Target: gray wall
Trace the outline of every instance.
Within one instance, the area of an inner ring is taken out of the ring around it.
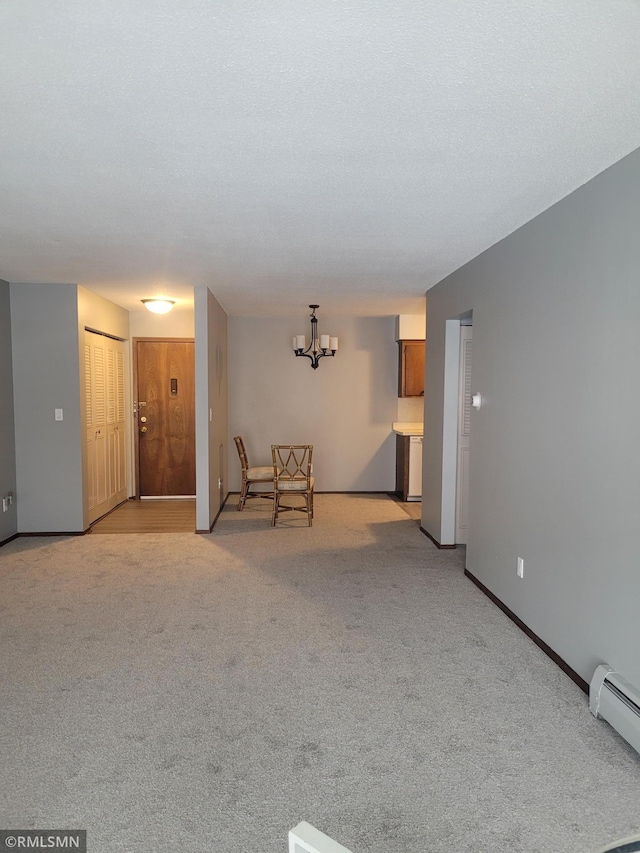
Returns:
[[[309,359],[295,358],[292,347],[292,336],[305,333],[308,345],[310,338],[309,309],[294,318],[261,318],[229,317],[230,436],[243,435],[251,465],[271,464],[270,444],[275,443],[310,443],[314,445],[314,474],[318,491],[385,491],[395,489],[395,436],[391,433],[392,424],[397,418],[397,348],[394,318],[325,317],[319,311],[319,332],[339,336],[339,350],[335,358],[322,359],[317,370],[312,370]],[[230,489],[237,492],[240,487],[240,467],[235,446],[230,451]]]
[[[198,286],[194,288],[195,310],[196,436],[196,526],[199,531],[209,530],[227,494],[228,422],[227,320],[227,316],[207,286]]]
[[[84,377],[83,336],[79,334],[86,327],[121,338],[128,338],[128,315],[126,311],[96,294],[74,284],[12,284],[10,288],[16,440],[16,448],[18,531],[22,533],[51,532],[81,532],[89,525],[83,486],[86,471],[84,432]],[[63,408],[63,422],[54,421],[55,408]]]
[[[640,621],[636,615],[640,592],[636,533],[640,514],[640,464],[637,448],[640,399],[637,389],[640,342],[636,321],[640,313],[640,242],[637,234],[640,210],[640,153],[636,151],[427,292],[428,313],[425,406],[423,527],[442,542],[446,435],[443,427],[445,322],[473,309],[472,391],[482,393],[484,406],[472,415],[467,568],[588,681],[600,661],[616,666],[630,681],[640,686]],[[525,579],[516,578],[516,557],[524,557]]]
[[[0,373],[0,498],[5,497],[9,491],[14,493],[14,502],[5,513],[0,511],[0,543],[11,537],[17,532],[16,473],[14,415],[12,362],[10,304],[10,288],[8,282],[0,281],[0,364],[4,365]]]
[[[18,530],[22,533],[37,532],[78,532],[83,530],[81,428],[79,381],[78,322],[77,288],[70,284],[11,284],[11,307],[16,444]],[[64,421],[54,421],[55,408],[63,409]]]

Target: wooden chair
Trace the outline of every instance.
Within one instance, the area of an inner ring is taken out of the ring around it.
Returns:
[[[250,489],[253,484],[273,485],[273,466],[253,467],[249,466],[247,455],[243,440],[241,436],[235,436],[234,439],[238,452],[240,460],[242,472],[242,483],[241,492],[237,508],[238,512],[243,510],[247,499],[252,498],[273,498],[273,491],[267,491],[251,492]]]
[[[273,508],[271,525],[275,526],[279,513],[289,511],[299,511],[307,514],[308,526],[312,526],[313,510],[313,499],[314,479],[311,475],[312,467],[313,445],[272,445],[273,470],[272,474],[274,483]],[[304,499],[304,504],[294,505],[282,504],[281,500],[286,497],[298,497]]]

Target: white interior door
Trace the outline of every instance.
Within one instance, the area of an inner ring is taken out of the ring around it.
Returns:
[[[417,501],[421,499],[422,495],[422,451],[423,437],[411,435],[409,441],[409,485],[407,497],[407,501]]]
[[[472,326],[461,326],[460,333],[459,387],[458,420],[457,458],[456,491],[456,533],[455,540],[456,544],[467,544],[468,508],[468,498],[469,484],[468,480],[469,464],[469,447],[471,404],[471,369],[472,347]]]
[[[87,493],[90,524],[126,499],[125,391],[124,354],[123,342],[85,330],[85,385],[87,476],[85,486]]]

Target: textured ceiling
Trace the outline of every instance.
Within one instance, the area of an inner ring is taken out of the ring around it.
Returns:
[[[194,284],[208,284],[229,314],[300,314],[310,302],[319,302],[322,314],[383,315],[419,311],[426,288],[640,145],[640,2],[636,0],[414,0],[250,0],[2,0],[0,14],[0,277],[11,281],[78,282],[127,307],[139,306],[139,298],[160,293],[191,301]]]

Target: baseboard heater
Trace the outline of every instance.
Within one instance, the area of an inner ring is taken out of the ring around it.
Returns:
[[[602,718],[608,722],[636,751],[640,753],[640,692],[620,676],[613,668],[603,664],[597,667],[590,684],[589,697],[589,707],[592,714],[597,718]]]

